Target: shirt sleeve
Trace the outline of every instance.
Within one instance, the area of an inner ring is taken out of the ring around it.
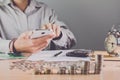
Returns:
[[[73,47],[76,43],[76,37],[75,39],[74,35],[66,25],[67,24],[65,24],[61,21],[59,21],[55,12],[53,9],[49,9],[48,11],[50,12],[47,12],[47,14],[49,21],[48,19],[49,23],[51,23],[55,24],[61,27],[61,31],[62,35],[59,39],[55,40],[54,39],[51,41],[50,48],[51,50],[55,50],[58,49],[56,50],[63,49],[69,49]]]
[[[9,44],[11,40],[5,40],[0,38],[0,52],[4,52],[7,53],[10,51],[9,48]]]
[[[68,29],[66,29],[62,28],[61,31],[62,29],[61,33],[62,31],[62,37],[60,39],[56,40],[52,40],[51,45],[51,49],[54,49],[52,50],[57,49],[69,49],[73,47],[76,43],[76,40],[72,32]]]
[[[2,32],[1,25],[1,21],[0,23],[0,52],[7,53],[11,52],[10,51],[9,46],[9,44],[11,40],[7,40],[6,41],[5,36],[2,36],[3,30]]]

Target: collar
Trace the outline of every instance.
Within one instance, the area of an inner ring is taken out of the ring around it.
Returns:
[[[43,5],[35,0],[29,0],[30,3],[29,6],[39,8]],[[6,2],[5,4],[9,5],[7,4],[14,5],[12,0],[6,0]]]

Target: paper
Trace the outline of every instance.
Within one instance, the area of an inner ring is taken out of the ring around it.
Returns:
[[[13,59],[17,59],[26,58],[22,56],[16,56],[18,57],[7,55],[9,54],[1,53],[0,51],[0,60]]]
[[[90,61],[90,57],[83,57],[85,58],[77,57],[70,57],[66,56],[66,53],[74,50],[55,50],[53,51],[42,51],[34,54],[27,58],[29,59],[26,60],[34,61],[38,61],[42,60],[45,61],[81,61],[79,60],[84,61]],[[62,51],[62,53],[55,57],[54,55],[60,52]]]

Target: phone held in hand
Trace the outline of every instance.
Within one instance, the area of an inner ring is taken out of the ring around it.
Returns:
[[[35,30],[34,30],[30,38],[33,39],[39,38],[50,34],[54,32],[53,31],[49,29],[37,29]]]

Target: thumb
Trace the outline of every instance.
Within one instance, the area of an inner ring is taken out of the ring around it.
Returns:
[[[30,39],[30,36],[34,33],[32,31],[28,31],[23,33],[19,36],[22,38],[26,39]]]

